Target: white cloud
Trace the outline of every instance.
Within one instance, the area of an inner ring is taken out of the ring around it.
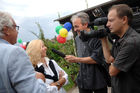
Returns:
[[[86,5],[85,0],[1,0],[0,3],[3,3],[3,6],[2,6],[4,10],[9,12],[13,14],[11,15],[18,16],[22,16],[27,17],[25,16],[32,17],[44,16],[52,14],[57,14],[57,12],[60,12],[61,15],[62,12],[69,11],[74,12],[85,9],[86,7]],[[89,7],[94,6],[92,5],[96,5],[102,2],[105,2],[105,0],[91,0],[87,0],[88,2]],[[106,0],[106,1],[110,1],[108,0]]]
[[[54,28],[58,25],[58,21],[57,23],[55,22],[54,24],[53,20],[58,18],[58,12],[59,12],[61,17],[65,16],[72,13],[85,9],[86,9],[86,5],[85,0],[0,0],[0,11],[5,11],[11,13],[11,14],[14,18],[16,22],[20,27],[19,36],[20,39],[21,37],[24,41],[28,41],[36,38],[28,31],[32,31],[32,30],[38,33],[38,29],[36,25],[35,26],[35,22],[39,22],[44,30],[45,30],[45,34],[46,38],[53,38],[56,34]],[[103,2],[110,1],[108,0],[87,0],[88,2],[88,7],[93,7],[91,6],[97,5]],[[71,36],[70,33],[69,36]]]
[[[0,1],[1,2],[6,6],[2,6],[2,7],[4,10],[9,12],[13,14],[11,15],[18,16],[23,16],[34,17],[46,15],[54,14],[58,12],[71,11],[76,10],[78,8],[80,9],[81,4],[80,1],[82,0],[69,0],[71,1],[63,0],[2,0],[4,1]],[[74,6],[73,1],[76,3],[79,3],[78,7],[76,4],[76,7]]]

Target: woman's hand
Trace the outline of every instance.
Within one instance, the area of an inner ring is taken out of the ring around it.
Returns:
[[[61,70],[60,72],[59,70],[59,80],[50,84],[52,86],[57,86],[59,91],[60,87],[61,88],[66,81],[64,77],[63,79],[63,77],[65,73]]]
[[[59,71],[59,79],[60,79],[64,76],[64,72],[62,71],[63,70]]]
[[[63,86],[59,85],[58,86],[58,81],[56,82],[54,82],[49,85],[51,86],[55,86],[59,89],[58,90]]]
[[[42,79],[45,83],[45,77],[42,73],[38,72],[37,71],[35,77],[38,79]]]

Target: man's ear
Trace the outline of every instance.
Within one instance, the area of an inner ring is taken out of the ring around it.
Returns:
[[[3,33],[6,37],[7,36],[10,34],[8,30],[8,27],[4,26],[3,29]]]
[[[128,22],[128,18],[129,17],[125,16],[123,18],[123,24],[129,23]]]
[[[84,23],[84,26],[87,27],[88,27],[88,23]]]

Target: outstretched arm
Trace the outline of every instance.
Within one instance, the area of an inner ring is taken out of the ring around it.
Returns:
[[[66,55],[65,59],[71,63],[76,63],[80,62],[81,63],[92,64],[96,64],[96,61],[94,60],[90,57],[76,57],[72,55]]]

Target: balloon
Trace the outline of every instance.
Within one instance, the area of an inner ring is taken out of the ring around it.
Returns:
[[[25,51],[26,47],[26,46],[21,44],[20,43],[20,47],[24,49]]]
[[[60,43],[65,43],[66,42],[66,38],[64,38],[59,35],[57,37],[57,41]]]
[[[23,46],[24,44],[26,47],[27,42],[23,42]]]
[[[55,30],[58,35],[61,28],[62,29],[64,27],[60,25],[61,26],[57,26],[55,29]]]
[[[66,22],[64,25],[64,29],[65,27],[69,32],[72,28],[72,24],[70,22]]]
[[[60,36],[64,38],[65,37],[67,37],[68,33],[67,29],[63,28],[59,31]]]
[[[22,43],[22,39],[18,39],[18,43]]]

